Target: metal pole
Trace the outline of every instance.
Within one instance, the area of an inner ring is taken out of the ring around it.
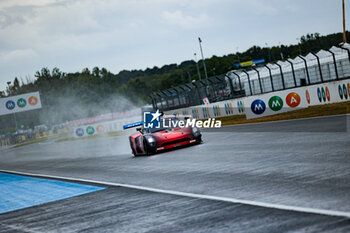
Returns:
[[[187,101],[188,94],[185,89],[181,86],[178,87],[182,90],[183,96],[185,98],[185,102],[184,105],[189,106],[189,102],[188,104]]]
[[[301,55],[297,56],[302,59],[304,61],[307,77],[308,81],[308,85],[310,85],[310,80],[307,64],[306,59],[304,59]]]
[[[197,91],[198,99],[196,100],[199,100],[199,105],[203,104],[202,103],[202,100],[200,91],[198,85],[197,86],[196,82],[192,83],[193,86],[195,86],[195,88]]]
[[[243,72],[247,75],[250,92],[250,95],[254,95],[253,94],[251,86],[249,74],[244,70],[241,71]]]
[[[17,114],[13,113],[15,125],[15,130],[17,133],[17,124],[16,115]],[[9,90],[9,96],[11,96],[12,95],[11,90],[11,86],[10,88],[11,81],[7,82]]]
[[[158,93],[155,94],[158,95],[160,97],[161,109],[162,111],[164,109],[163,105],[162,96]],[[157,107],[158,107],[158,106],[157,105]]]
[[[275,64],[279,67],[282,80],[283,91],[284,89],[285,91],[285,89],[284,75],[283,74],[281,65],[276,62],[273,64]]]
[[[209,94],[208,91],[207,87],[209,87],[208,79],[207,81],[206,79],[206,83],[203,81],[199,81],[199,84],[200,82],[203,86],[201,87],[204,87],[205,93],[207,98]]]
[[[167,107],[166,109],[169,109],[170,108],[167,95],[164,91],[161,91],[161,93],[165,96],[166,106],[167,104],[166,108]]]
[[[311,52],[311,54],[315,56],[317,60],[318,64],[319,71],[321,80],[322,83],[323,81],[323,79],[321,67],[319,58],[315,53]]]
[[[254,67],[251,67],[252,69],[256,71],[258,75],[258,79],[261,93],[263,93],[263,91],[261,81],[260,74],[258,70]]]
[[[290,61],[288,60],[290,59],[285,60],[289,63],[290,63],[292,69],[292,73],[294,81],[295,87],[297,86],[295,74],[294,66],[292,62]]]
[[[264,66],[268,69],[270,77],[271,84],[272,90],[273,92],[274,90],[274,86],[273,82],[272,75],[270,67],[268,67],[265,63]]]
[[[345,16],[345,4],[344,0],[342,0],[342,4],[343,20],[343,42],[346,43],[347,43],[346,32]]]
[[[242,90],[241,80],[239,75],[233,71],[231,71],[234,75],[238,77],[239,84],[240,90],[241,92]]]
[[[204,58],[203,52],[201,44],[202,40],[201,41],[200,37],[198,37],[200,49],[202,58],[203,65],[206,79],[208,78],[207,71]]]
[[[153,94],[150,94],[152,95],[147,96],[151,98],[153,109],[157,109],[156,104],[155,106],[155,102],[153,98]]]
[[[231,91],[231,98],[233,98],[234,89],[233,86],[231,78],[226,74],[225,73],[225,77],[227,77],[229,82],[229,84]]]
[[[196,54],[197,53],[194,53],[196,66],[199,79],[200,80],[201,80],[201,76],[200,73],[197,59]]]
[[[347,51],[348,55],[349,63],[350,61],[350,50],[346,48],[342,47],[338,47],[340,48]]]
[[[332,51],[328,50],[326,50],[332,54],[335,71],[337,81],[339,78],[338,71],[337,70],[337,66],[336,62],[335,55]]]

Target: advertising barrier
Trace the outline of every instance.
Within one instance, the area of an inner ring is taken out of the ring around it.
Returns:
[[[350,79],[345,79],[347,80],[336,81],[309,86],[290,89],[288,90],[273,92],[265,94],[252,96],[245,99],[245,105],[247,106],[246,113],[247,120],[248,119],[256,118],[304,108],[311,106],[335,103],[350,101]]]
[[[305,96],[306,99],[309,106],[334,103],[349,101],[350,99],[350,81],[348,78],[347,80],[337,81],[315,85],[304,88]]]
[[[137,108],[132,110],[120,112],[115,112],[101,115],[93,117],[80,119],[71,121],[68,122],[68,125],[72,127],[75,126],[90,124],[96,123],[102,121],[121,119],[129,117],[132,117],[140,115],[141,113],[140,109]]]
[[[73,127],[73,136],[77,138],[90,136],[103,134],[113,132],[122,131],[123,129],[123,125],[132,122],[140,121],[142,115],[138,115],[131,118],[126,118],[118,120],[101,122],[94,124],[82,125],[77,127]]]
[[[13,113],[21,112],[26,111],[37,109],[39,109],[43,106],[41,106],[40,96],[39,92],[34,92],[30,93],[14,96],[4,98],[0,98],[0,115],[5,115]]]
[[[251,96],[245,99],[246,113],[246,118],[249,119],[278,114],[281,113],[298,109],[306,108],[308,107],[304,93],[303,89],[297,88],[299,89],[294,89],[269,93],[260,95]]]
[[[305,108],[309,106],[320,105],[350,101],[350,79],[343,79],[345,80],[335,81],[309,86],[288,89],[288,90],[279,91],[235,99],[212,103],[207,105],[201,105],[173,110],[167,111],[164,114],[171,115],[192,115],[193,118],[198,119],[203,119],[227,116],[240,115],[244,115],[245,113],[247,119],[257,118]]]
[[[245,114],[244,109],[244,100],[246,97],[245,98],[235,99],[218,102],[205,105],[194,106],[192,107],[166,111],[165,114],[170,115],[177,115],[175,116],[184,115],[190,115],[195,119],[204,119],[211,118],[228,116],[237,115],[241,115]]]

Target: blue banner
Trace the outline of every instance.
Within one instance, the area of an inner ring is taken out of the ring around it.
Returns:
[[[123,127],[124,130],[130,128],[138,126],[141,126],[143,123],[143,121],[138,122],[125,125]]]

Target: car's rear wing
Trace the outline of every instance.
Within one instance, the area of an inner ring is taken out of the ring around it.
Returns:
[[[137,127],[138,126],[142,126],[143,125],[143,121],[139,121],[141,122],[137,122],[129,124],[124,125],[123,128],[124,130],[130,128]]]

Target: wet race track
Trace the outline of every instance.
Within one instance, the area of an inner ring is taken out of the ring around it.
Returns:
[[[225,127],[218,130],[208,130],[203,133],[203,144],[146,157],[132,157],[127,137],[123,136],[88,140],[61,142],[49,141],[17,148],[1,150],[0,169],[4,172],[18,172],[23,175],[37,175],[40,179],[26,181],[42,184],[42,178],[46,181],[62,181],[82,185],[79,189],[94,186],[97,190],[82,194],[71,193],[70,197],[60,198],[29,207],[0,214],[0,232],[46,232],[50,231],[73,232],[79,231],[96,232],[287,232],[350,232],[350,115]],[[0,190],[0,195],[6,196],[6,192]],[[30,193],[24,199],[30,199]]]

